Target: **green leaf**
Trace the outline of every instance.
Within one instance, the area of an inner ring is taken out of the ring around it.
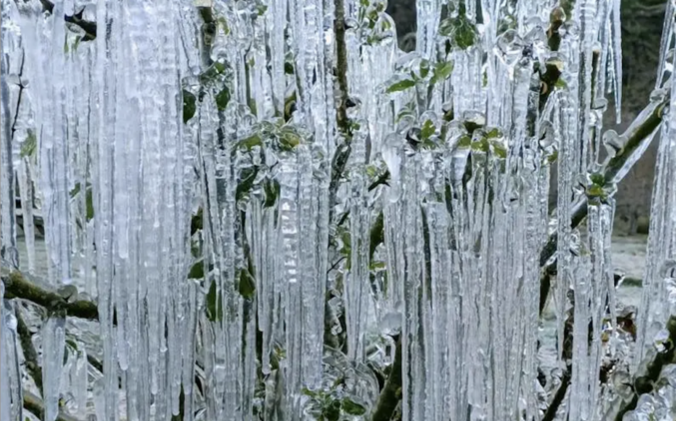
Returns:
[[[431,120],[427,119],[423,124],[421,131],[421,136],[423,140],[427,139],[433,135],[434,135],[436,129],[434,124]]]
[[[32,130],[28,130],[28,135],[21,147],[20,154],[21,157],[33,157],[37,149],[37,139],[35,134]]]
[[[80,182],[76,183],[73,189],[69,192],[69,196],[71,199],[73,198],[79,193],[80,189]]]
[[[240,148],[244,150],[249,151],[255,146],[262,146],[263,144],[262,140],[258,134],[253,135],[239,141],[237,144],[237,148]]]
[[[218,290],[215,279],[212,282],[208,292],[206,296],[206,314],[208,319],[212,322],[221,322],[223,319],[223,312],[222,299],[221,295]]]
[[[258,16],[262,16],[267,10],[267,6],[263,4],[258,4],[256,7],[256,11]]]
[[[224,111],[226,108],[230,100],[230,94],[229,90],[227,86],[223,86],[225,87],[216,95],[215,99],[217,107],[219,111]]]
[[[341,405],[340,401],[334,400],[327,405],[323,408],[322,415],[326,421],[338,421],[340,418],[341,410],[340,412]]]
[[[590,179],[594,184],[602,186],[605,185],[605,178],[603,174],[598,173],[594,173],[590,175]]]
[[[184,125],[195,115],[196,111],[196,97],[191,93],[183,89],[183,119]]]
[[[341,405],[344,412],[351,415],[359,416],[365,414],[367,408],[353,401],[349,398],[344,398]]]
[[[279,195],[280,189],[279,182],[275,179],[269,179],[269,178],[264,181],[263,185],[265,197],[264,206],[265,208],[269,208],[274,206],[276,202]]]
[[[459,140],[457,146],[457,147],[462,148],[466,148],[470,146],[472,142],[470,137],[467,135],[463,135]]]
[[[500,142],[496,141],[492,139],[488,139],[492,147],[493,153],[498,157],[504,159],[506,159],[507,155],[507,151],[503,144]]]
[[[428,60],[424,59],[421,61],[420,68],[420,76],[421,78],[425,78],[429,73],[430,68],[430,64]]]
[[[240,181],[237,186],[236,191],[236,200],[239,201],[243,199],[248,196],[251,189],[253,185],[259,169],[258,167],[248,167],[243,169],[240,177]]]
[[[433,75],[431,81],[432,84],[442,81],[446,80],[451,74],[453,70],[453,62],[449,61],[447,62],[443,62],[437,63],[433,71]]]
[[[297,134],[291,130],[283,130],[279,142],[280,146],[282,150],[289,151],[299,145],[301,141],[301,137]]]
[[[86,220],[89,221],[93,219],[94,217],[93,194],[92,189],[93,188],[89,187],[86,192],[85,207],[86,205]]]
[[[190,270],[188,275],[188,279],[203,279],[204,277],[204,261],[200,259],[199,261],[194,264],[193,265]]]
[[[313,391],[306,387],[304,387],[301,389],[301,393],[306,396],[313,398],[317,397],[318,396],[318,392]]]
[[[490,129],[486,135],[486,138],[491,139],[493,139],[501,137],[502,135],[499,129],[497,128],[492,128],[491,131]]]
[[[478,31],[472,22],[462,13],[456,17],[448,18],[443,20],[440,25],[439,32],[440,35],[450,38],[453,47],[464,50],[475,44],[478,37]]]
[[[386,91],[388,93],[398,92],[403,91],[412,87],[415,86],[415,81],[410,79],[404,79],[389,86]]]
[[[219,25],[222,29],[223,30],[225,35],[229,35],[230,31],[229,27],[225,18],[223,17],[219,17],[217,20],[217,21]]]
[[[255,282],[253,277],[247,268],[242,268],[239,272],[239,279],[238,290],[241,296],[247,299],[253,299],[255,291]]]
[[[191,221],[191,235],[193,235],[198,231],[203,229],[203,212],[201,207],[198,209],[196,214],[192,216]]]

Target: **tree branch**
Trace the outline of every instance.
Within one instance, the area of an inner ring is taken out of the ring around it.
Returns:
[[[401,338],[399,337],[396,342],[395,358],[391,366],[391,371],[387,379],[379,397],[372,417],[372,421],[389,421],[393,414],[401,397],[402,379],[402,359]]]
[[[24,396],[23,407],[30,412],[40,419],[43,419],[44,409],[44,405],[42,401],[36,396],[29,392],[25,391],[23,393]],[[63,413],[59,413],[55,421],[80,421],[73,417]]]
[[[97,28],[96,23],[82,19],[84,8],[78,13],[73,15],[64,15],[64,20],[68,23],[74,24],[79,27],[85,31],[85,35],[83,39],[87,41],[95,39],[97,34]],[[40,0],[44,10],[49,12],[50,14],[53,13],[54,5],[51,1],[47,0]]]
[[[633,386],[634,391],[634,395],[631,401],[622,405],[614,420],[621,421],[626,413],[636,408],[640,394],[653,393],[655,384],[659,378],[663,368],[665,366],[676,362],[676,316],[671,316],[667,322],[666,327],[669,333],[669,347],[666,351],[656,354],[653,360],[649,362],[644,372],[636,374]]]
[[[15,270],[5,274],[3,270],[1,278],[5,285],[5,299],[18,298],[28,300],[45,308],[50,311],[65,311],[66,315],[91,320],[98,320],[98,310],[97,305],[93,302],[85,300],[75,300],[70,302],[56,292],[52,292],[37,285],[30,281],[22,274]]]
[[[639,115],[630,126],[620,137],[624,141],[621,148],[617,151],[615,156],[608,162],[603,171],[606,182],[616,184],[622,180],[630,168],[634,165],[653,136],[652,135],[662,122],[664,108],[669,100],[669,95],[661,100],[650,103]],[[552,276],[556,275],[556,262],[553,258],[557,248],[557,233],[553,232],[540,255],[540,264],[543,269],[541,278],[540,301],[540,314],[542,314],[547,301],[550,289]],[[584,196],[573,208],[571,225],[574,229],[582,222],[587,215],[587,200]]]
[[[20,306],[16,305],[17,331],[24,356],[27,369],[41,394],[43,391],[43,386],[42,371],[38,361],[38,355],[32,341],[32,335],[21,314]]]

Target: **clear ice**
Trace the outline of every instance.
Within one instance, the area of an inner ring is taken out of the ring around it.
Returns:
[[[401,369],[397,408],[404,421],[555,419],[548,409],[560,383],[566,388],[556,419],[600,420],[613,418],[627,393],[621,380],[639,373],[666,341],[676,309],[674,116],[676,80],[671,79],[674,4],[668,1],[657,86],[649,105],[623,135],[602,128],[611,98],[618,120],[621,112],[622,53],[619,0],[418,1],[415,51],[406,54],[397,47],[396,29],[383,0],[100,0],[2,1],[2,128],[0,184],[2,267],[44,277],[44,287],[96,301],[99,322],[73,322],[62,310],[45,313],[39,339],[42,391],[16,370],[27,358],[10,326],[21,305],[8,298],[1,307],[0,419],[20,420],[22,390],[41,399],[46,420],[55,421],[63,412],[80,420],[253,420],[368,419],[384,407],[381,381]],[[642,302],[637,314],[638,336],[633,355],[618,328],[613,265],[610,255],[615,188],[660,130],[661,134]],[[662,370],[664,388],[643,394],[624,419],[666,419],[675,399],[676,371],[669,365]],[[550,302],[557,322],[553,364],[542,366],[541,315]],[[28,262],[17,262],[15,220],[21,217]],[[601,385],[598,373],[609,358],[624,359],[609,382]],[[551,171],[558,171],[556,211],[548,209]],[[37,225],[44,227],[47,265],[39,265]],[[657,115],[664,123],[639,140],[642,125]]]

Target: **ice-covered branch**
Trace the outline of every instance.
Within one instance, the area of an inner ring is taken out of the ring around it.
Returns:
[[[663,352],[657,353],[653,359],[645,366],[645,370],[637,373],[634,378],[633,386],[634,394],[630,402],[624,401],[620,409],[615,418],[616,421],[621,421],[626,413],[636,408],[640,395],[654,392],[654,387],[661,374],[663,368],[668,365],[676,362],[676,316],[671,316],[666,324],[666,328],[669,333],[668,348]]]
[[[18,298],[26,300],[41,306],[50,311],[64,311],[67,315],[80,318],[94,320],[98,320],[98,309],[96,304],[90,301],[84,300],[70,300],[56,292],[50,291],[37,285],[26,278],[23,274],[18,271],[14,270],[7,273],[3,270],[1,278],[5,285],[5,298],[9,299]]]
[[[347,50],[345,38],[345,31],[346,27],[345,18],[345,9],[344,0],[337,0],[335,4],[335,13],[334,28],[336,39],[336,76],[338,87],[338,96],[339,102],[336,111],[336,119],[339,130],[343,138],[343,142],[338,146],[333,157],[331,168],[331,177],[329,189],[329,197],[330,221],[332,221],[335,213],[334,208],[338,187],[349,158],[351,151],[350,139],[351,135],[350,126],[347,116],[348,90],[347,73]]]
[[[29,392],[25,391],[23,393],[24,397],[23,404],[24,408],[36,416],[40,419],[42,419],[44,411],[44,405],[42,401],[36,396]],[[56,417],[56,421],[78,421],[78,419],[62,413],[61,413]]]
[[[402,361],[401,338],[399,338],[396,343],[395,357],[391,367],[391,370],[378,399],[372,419],[374,421],[389,421],[393,414],[401,397],[402,379]]]
[[[636,118],[630,126],[619,138],[621,144],[617,146],[614,157],[609,160],[603,172],[606,183],[618,184],[638,160],[652,139],[655,132],[662,121],[664,107],[668,102],[668,96],[659,100],[651,102]],[[540,313],[544,310],[547,301],[551,283],[551,278],[556,272],[556,261],[552,259],[557,248],[557,233],[555,232],[550,235],[548,242],[541,252],[540,259],[540,264],[543,269],[541,280]],[[571,227],[577,227],[587,215],[587,200],[583,198],[573,209],[571,221]]]
[[[97,32],[97,27],[95,22],[87,21],[89,20],[82,19],[84,8],[81,11],[73,15],[64,15],[64,20],[68,23],[74,24],[84,30],[85,34],[84,40],[92,40],[96,38]],[[47,0],[40,0],[44,10],[50,12],[48,13],[53,13],[54,5],[51,1]]]
[[[32,335],[21,314],[20,306],[16,306],[17,331],[25,360],[25,365],[30,375],[33,379],[40,393],[43,389],[42,374],[41,368],[38,362],[38,355],[32,341]]]

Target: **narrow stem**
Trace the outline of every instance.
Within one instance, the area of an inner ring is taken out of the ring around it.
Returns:
[[[25,365],[29,373],[33,379],[41,394],[43,391],[43,385],[41,368],[38,362],[38,355],[32,341],[32,334],[30,331],[21,314],[21,308],[17,304],[16,309],[17,331],[25,360]]]
[[[401,338],[397,338],[396,344],[395,357],[391,367],[391,371],[387,379],[379,397],[372,417],[372,421],[390,421],[401,397],[402,379],[402,359]]]

